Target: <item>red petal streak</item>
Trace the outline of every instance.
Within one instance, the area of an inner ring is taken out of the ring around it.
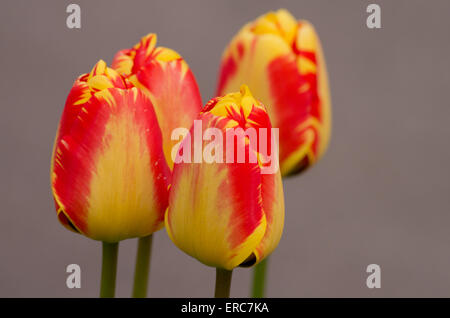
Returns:
[[[231,55],[230,55],[225,59],[223,60],[220,68],[220,72],[218,82],[216,95],[221,95],[228,80],[236,73],[237,69],[237,65],[235,61]]]
[[[229,183],[221,186],[231,189],[232,194],[233,213],[229,220],[229,224],[231,231],[228,238],[231,248],[235,248],[245,240],[256,228],[260,223],[263,216],[263,212],[261,199],[261,180],[260,169],[257,164],[247,163],[240,163],[236,164],[227,164]],[[248,145],[246,149],[248,150]]]
[[[70,134],[61,134],[60,140],[56,145],[55,152],[53,189],[57,198],[57,202],[61,205],[65,213],[79,230],[86,234],[87,228],[86,220],[88,208],[89,186],[91,178],[91,174],[95,169],[95,155],[100,149],[104,133],[105,125],[111,115],[107,107],[96,98],[92,98],[84,106],[87,112],[81,112],[76,118],[72,118],[72,125],[70,125]]]
[[[76,80],[67,98],[60,122],[58,132],[56,143],[58,143],[60,138],[58,137],[67,134],[76,119],[78,114],[85,103],[79,104],[78,101],[82,99],[83,95],[87,94],[89,91],[89,87],[84,81]]]
[[[318,135],[316,129],[312,127],[307,127],[298,133],[298,127],[312,116],[317,118],[320,122],[320,101],[317,92],[317,79],[315,74],[303,75],[299,73],[296,61],[292,56],[283,56],[274,60],[269,64],[268,71],[272,96],[274,97],[273,113],[276,114],[274,123],[274,127],[277,125],[280,129],[280,161],[283,161],[291,153],[299,148],[299,146],[305,142],[304,132],[308,129],[313,129],[316,135],[315,141],[313,147],[314,154],[317,150],[317,139]],[[307,89],[302,89],[307,86]]]

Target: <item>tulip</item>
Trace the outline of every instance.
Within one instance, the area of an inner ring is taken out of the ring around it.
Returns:
[[[273,126],[280,128],[280,168],[283,177],[298,174],[316,162],[324,153],[328,145],[331,129],[330,97],[327,72],[324,57],[319,39],[312,24],[305,20],[297,21],[287,10],[281,9],[275,12],[270,12],[245,25],[234,37],[224,51],[222,58],[217,89],[217,94],[222,95],[235,90],[243,83],[247,84],[250,88],[267,107]],[[266,264],[265,260],[255,268],[253,287],[253,296],[260,297],[264,295]]]
[[[103,241],[104,255],[114,259],[117,255],[117,242],[129,238],[147,236],[163,226],[164,213],[168,203],[168,186],[170,179],[170,171],[162,151],[162,135],[151,100],[137,88],[102,61],[98,61],[90,73],[81,75],[75,82],[68,96],[55,141],[51,169],[51,183],[58,219],[65,227],[95,240]],[[114,272],[115,263],[107,265],[104,257],[104,270]],[[112,296],[114,287],[110,285],[102,295]]]
[[[266,142],[258,134],[258,143],[249,142],[249,136],[236,134],[236,144],[230,144],[234,136],[229,137],[227,131],[238,128],[271,129],[270,120],[263,104],[254,99],[247,87],[243,86],[240,92],[213,99],[207,103],[197,120],[201,122],[202,131],[205,136],[212,127],[221,132],[215,135],[216,140],[226,140],[227,149],[221,150],[214,147],[215,154],[222,153],[213,160],[203,160],[199,163],[195,162],[195,147],[200,146],[192,142],[188,137],[194,133],[194,126],[180,144],[173,171],[172,182],[169,197],[169,207],[165,215],[165,223],[168,234],[177,247],[206,265],[216,267],[218,280],[228,280],[228,290],[223,290],[216,284],[216,296],[227,296],[232,268],[239,266],[252,266],[260,262],[276,248],[281,237],[284,219],[284,201],[281,177],[279,169],[271,173],[261,173],[267,164],[260,146]],[[257,155],[257,162],[250,162],[250,159],[240,162],[225,160],[231,157],[236,158],[238,145],[245,147],[245,154],[250,158],[252,153]],[[203,138],[200,145],[205,154],[211,147],[209,138]],[[273,138],[269,138],[268,143],[273,142]]]
[[[174,168],[171,153],[172,149],[176,142],[171,139],[172,130],[182,127],[190,128],[193,121],[201,110],[202,104],[200,92],[193,74],[188,65],[178,53],[171,49],[163,47],[156,47],[157,35],[150,33],[142,38],[140,42],[132,48],[119,51],[115,56],[112,64],[113,68],[146,94],[152,101],[163,134],[163,147],[166,160],[170,168]]]
[[[315,163],[323,154],[327,147],[331,130],[330,97],[325,61],[319,39],[312,25],[307,21],[298,21],[287,11],[282,9],[275,12],[270,12],[245,25],[231,41],[223,53],[218,84],[218,95],[222,95],[236,90],[241,84],[246,83],[252,91],[267,107],[273,126],[280,128],[280,167],[283,176],[296,174]]]
[[[172,49],[156,46],[157,38],[156,34],[150,33],[142,38],[134,47],[119,51],[115,56],[111,67],[137,87],[152,101],[162,134],[162,141],[164,155],[169,168],[173,169],[173,161],[170,152],[175,145],[171,138],[172,131],[177,128],[190,128],[194,119],[200,111],[202,106],[201,97],[195,78],[189,67],[182,57]],[[133,293],[133,297],[144,297],[146,294],[152,236],[139,238]]]

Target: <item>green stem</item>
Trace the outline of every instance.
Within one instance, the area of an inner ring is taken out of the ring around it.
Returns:
[[[117,267],[118,243],[111,243],[103,242],[102,249],[102,268],[101,279],[100,298],[113,298],[115,293],[115,288]]]
[[[216,268],[216,277],[215,294],[215,298],[229,298],[230,292],[231,283],[232,275],[232,271],[227,270],[219,268]]]
[[[138,249],[136,259],[135,271],[133,292],[131,297],[138,298],[145,298],[147,294],[147,290],[150,264],[151,253],[152,239],[152,235],[140,238],[138,242]]]
[[[252,290],[252,297],[255,298],[263,298],[265,295],[266,271],[267,273],[267,263],[268,259],[266,258],[256,265],[254,269],[253,283]]]

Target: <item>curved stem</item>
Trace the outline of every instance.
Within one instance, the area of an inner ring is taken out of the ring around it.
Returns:
[[[151,255],[152,239],[152,235],[140,238],[138,242],[138,249],[136,259],[134,282],[132,297],[137,298],[145,298],[147,294],[147,290],[149,273],[150,261]]]
[[[255,298],[261,298],[265,297],[265,285],[266,281],[267,263],[268,259],[266,258],[256,265],[254,269],[253,283],[252,290],[252,297]]]
[[[231,283],[232,275],[232,271],[227,270],[219,268],[216,268],[216,277],[215,294],[215,298],[229,298],[230,292]]]
[[[117,268],[118,247],[118,243],[112,243],[102,242],[102,268],[101,279],[100,298],[113,298],[115,293],[116,276]]]

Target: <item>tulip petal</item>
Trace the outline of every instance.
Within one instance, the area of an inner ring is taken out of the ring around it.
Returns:
[[[172,148],[177,143],[171,140],[172,131],[176,128],[190,128],[193,121],[201,110],[202,103],[199,89],[193,74],[187,64],[176,51],[163,47],[156,47],[156,34],[148,34],[142,38],[140,42],[131,49],[119,51],[114,58],[112,66],[135,86],[143,90],[151,99],[160,125],[163,137],[163,147],[165,158],[171,170],[173,166],[173,161],[171,155]]]
[[[284,224],[284,204],[283,187],[281,178],[281,174],[269,175],[271,174],[263,174],[262,177],[261,196],[263,199],[263,210],[267,220],[267,225],[264,237],[263,238],[254,253],[256,258],[254,263],[250,265],[254,265],[258,263],[273,252],[273,250],[277,247],[282,235]]]
[[[59,142],[60,138],[69,132],[78,115],[83,109],[86,103],[87,103],[94,93],[101,90],[98,86],[94,87],[89,84],[96,84],[97,80],[92,80],[93,77],[102,78],[98,80],[108,87],[126,88],[126,84],[117,72],[107,67],[105,61],[99,60],[90,73],[81,75],[75,82],[66,100],[65,106],[63,111],[54,143],[54,147]]]
[[[129,78],[134,84],[148,94],[151,99],[154,106],[161,129],[163,137],[163,147],[166,160],[171,168],[173,168],[173,162],[171,156],[171,151],[176,142],[171,139],[172,130],[181,127],[189,128],[201,109],[201,100],[199,90],[194,77],[184,60],[178,59],[167,62],[155,61],[150,63],[139,72],[135,79]]]
[[[266,225],[266,220],[262,209],[259,167],[255,164],[245,163],[233,165],[222,163],[199,164],[191,163],[174,165],[173,176],[175,182],[171,185],[169,207],[166,217],[167,231],[176,245],[190,255],[211,266],[231,269],[242,263],[250,256],[264,236]],[[203,129],[209,128],[214,118],[207,114],[203,120]],[[181,147],[185,147],[185,139]],[[195,152],[192,147],[191,153]]]
[[[61,126],[59,140],[56,144],[52,176],[52,185],[59,218],[62,223],[71,227],[91,238],[109,242],[114,242],[127,238],[148,235],[162,226],[163,212],[167,205],[167,189],[169,170],[161,153],[161,134],[151,102],[137,88],[127,89],[110,88],[95,93],[83,107],[69,127]]]

